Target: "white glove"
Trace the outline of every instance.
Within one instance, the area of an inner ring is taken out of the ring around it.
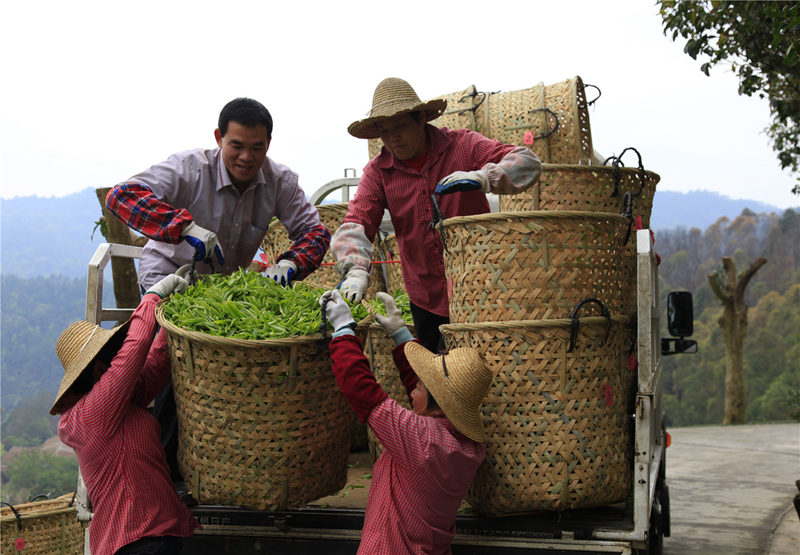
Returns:
[[[346,325],[354,322],[350,308],[341,296],[338,291],[332,290],[324,293],[319,299],[320,305],[325,305],[326,316],[335,332]]]
[[[438,183],[435,188],[435,193],[441,195],[461,191],[480,190],[485,193],[489,193],[489,181],[487,172],[485,170],[465,171],[456,171],[447,176]]]
[[[264,275],[268,278],[274,280],[282,286],[288,286],[293,278],[297,271],[297,266],[293,261],[286,259],[282,259],[275,264],[269,267],[264,271]]]
[[[365,270],[353,268],[347,273],[346,278],[339,284],[338,288],[344,298],[351,302],[359,302],[364,298],[369,284],[370,276]]]
[[[183,293],[188,289],[189,284],[185,277],[191,269],[191,265],[184,265],[177,270],[174,274],[169,274],[153,285],[146,291],[146,294],[154,293],[163,299],[174,293]]]
[[[186,241],[195,248],[196,254],[195,258],[198,260],[205,260],[210,259],[212,250],[216,255],[217,259],[220,264],[224,264],[224,259],[222,250],[218,243],[218,239],[215,233],[199,226],[195,222],[191,222],[183,231],[183,236]]]
[[[406,327],[405,321],[403,320],[401,311],[396,305],[394,298],[386,292],[378,292],[376,296],[384,306],[386,310],[386,316],[376,314],[375,318],[389,336],[400,329]]]

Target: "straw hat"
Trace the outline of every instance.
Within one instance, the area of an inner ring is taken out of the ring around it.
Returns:
[[[117,340],[121,342],[127,332],[129,321],[110,330],[104,329],[87,321],[77,321],[70,325],[59,337],[56,347],[56,352],[65,370],[65,374],[60,385],[54,404],[49,414],[61,414],[70,408],[77,400],[66,395],[67,391],[84,372],[100,351],[112,340]]]
[[[470,348],[456,348],[445,354],[435,355],[417,342],[406,342],[405,347],[405,355],[417,375],[436,400],[445,415],[462,434],[476,441],[483,442],[485,437],[480,409],[483,399],[488,391],[492,381],[492,373],[486,366],[479,352]]]
[[[366,118],[352,123],[348,128],[348,132],[355,137],[365,139],[374,139],[379,137],[376,124],[383,120],[408,113],[419,111],[425,113],[425,121],[428,122],[439,117],[444,111],[447,105],[446,101],[442,99],[436,99],[423,103],[409,83],[402,79],[390,77],[385,79],[379,83],[374,92],[372,107]]]

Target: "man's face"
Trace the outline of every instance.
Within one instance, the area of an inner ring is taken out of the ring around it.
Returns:
[[[418,123],[409,113],[379,122],[377,126],[381,140],[396,159],[407,160],[420,156],[425,152],[426,144],[426,139],[424,117]]]
[[[230,121],[226,133],[223,137],[218,129],[214,130],[217,143],[222,148],[222,159],[233,184],[239,186],[247,184],[255,176],[265,160],[270,142],[267,133],[266,126],[260,125],[253,127],[247,127],[235,121]]]

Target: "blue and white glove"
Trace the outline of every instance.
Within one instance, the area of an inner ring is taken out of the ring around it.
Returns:
[[[383,292],[377,292],[376,297],[385,306],[386,316],[376,314],[375,318],[385,331],[394,341],[396,346],[405,342],[414,339],[407,327],[403,319],[401,310],[397,306],[393,297],[387,293]]]
[[[350,308],[336,289],[324,293],[320,298],[320,305],[325,307],[326,316],[334,330],[333,337],[337,336],[337,332],[349,329],[355,322],[352,316]]]
[[[368,288],[370,277],[368,273],[362,269],[354,268],[349,270],[344,280],[337,287],[340,291],[342,296],[350,302],[360,302],[364,297]]]
[[[195,222],[192,222],[184,229],[183,234],[184,240],[195,248],[195,259],[204,261],[210,259],[212,250],[215,253],[219,264],[224,265],[224,260],[223,253],[215,233],[199,226]]]
[[[434,193],[440,195],[466,191],[479,190],[485,193],[489,193],[489,179],[486,170],[476,170],[467,172],[459,171],[454,172],[447,176],[438,183],[435,188]]]
[[[297,266],[292,260],[282,259],[275,264],[268,267],[264,272],[264,274],[267,278],[275,280],[279,284],[283,286],[288,286],[293,278],[297,271]]]
[[[151,286],[145,294],[154,293],[163,299],[174,293],[183,293],[188,289],[189,283],[185,278],[192,267],[188,264],[180,267],[175,273],[166,276],[156,283]]]

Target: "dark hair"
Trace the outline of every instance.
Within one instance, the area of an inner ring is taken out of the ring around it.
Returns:
[[[218,122],[218,126],[221,136],[225,135],[227,131],[229,123],[233,121],[247,127],[252,128],[263,124],[267,130],[267,138],[271,139],[273,124],[272,118],[269,112],[265,106],[259,102],[253,99],[243,97],[239,97],[227,103],[221,111]]]
[[[430,391],[431,390],[427,390],[428,394],[428,400],[426,408],[426,410],[432,411],[440,408],[437,401],[435,399]]]
[[[415,112],[410,112],[409,115],[416,123],[421,123],[419,122],[425,123],[423,116],[423,111],[413,111]]]
[[[93,376],[93,368],[96,360],[100,360],[109,365],[120,349],[126,337],[126,334],[122,334],[117,337],[112,337],[100,351],[90,362],[84,370],[73,383],[68,390],[71,393],[81,396],[91,391],[95,383]]]

